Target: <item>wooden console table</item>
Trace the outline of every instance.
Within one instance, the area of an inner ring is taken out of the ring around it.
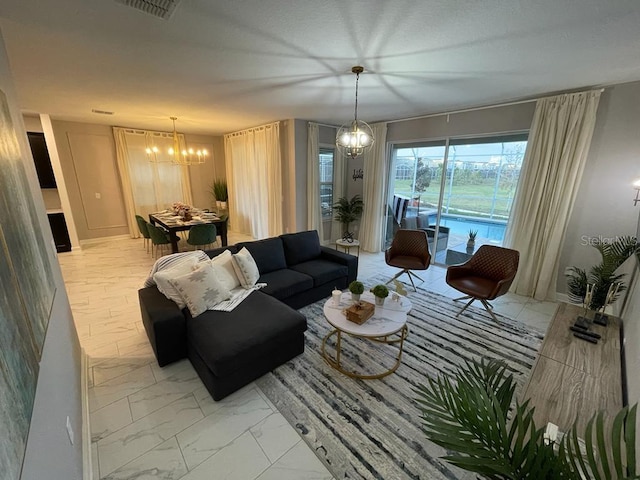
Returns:
[[[623,406],[620,343],[620,320],[609,315],[609,325],[605,327],[597,325],[592,326],[591,330],[603,336],[596,345],[575,337],[569,327],[582,312],[582,308],[561,302],[550,325],[542,345],[541,352],[522,395],[521,400],[529,398],[535,409],[534,419],[538,428],[549,422],[556,424],[561,431],[568,431],[578,417],[578,434],[583,435],[588,421],[596,411],[603,410],[612,419]]]

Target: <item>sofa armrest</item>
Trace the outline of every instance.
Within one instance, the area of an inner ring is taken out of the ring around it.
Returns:
[[[348,275],[347,284],[357,279],[358,265],[358,257],[327,247],[321,245],[321,253],[320,258],[347,266],[348,270]]]
[[[139,289],[138,295],[143,324],[159,365],[163,366],[186,357],[187,351],[186,320],[182,312],[174,302],[168,299],[155,286]]]

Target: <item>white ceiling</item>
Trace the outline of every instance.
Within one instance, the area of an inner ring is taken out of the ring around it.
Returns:
[[[370,123],[538,96],[549,92],[640,80],[640,0],[184,0],[167,21],[109,0],[1,0],[0,23],[23,111],[49,114],[56,119],[165,130],[171,130],[169,116],[176,115],[180,132],[221,134],[281,119],[298,118],[339,125],[352,119],[356,77],[350,72],[352,65],[363,65],[367,71],[360,77],[359,117]],[[92,108],[116,112],[112,117],[91,113]]]

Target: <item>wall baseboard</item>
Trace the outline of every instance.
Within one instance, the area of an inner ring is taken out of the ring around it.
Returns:
[[[81,351],[81,390],[82,412],[82,446],[83,468],[83,480],[93,480],[92,452],[90,426],[89,404],[88,387],[88,356],[83,348]]]
[[[80,248],[87,245],[92,245],[101,243],[107,241],[122,239],[127,239],[131,238],[130,234],[123,234],[119,235],[90,239],[80,240]]]

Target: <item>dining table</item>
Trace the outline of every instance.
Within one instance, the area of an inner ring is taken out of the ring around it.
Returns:
[[[152,225],[158,225],[168,231],[172,249],[172,253],[178,253],[178,243],[179,239],[178,232],[189,230],[192,226],[200,224],[214,224],[216,227],[216,233],[221,239],[222,246],[227,246],[228,242],[227,235],[227,225],[228,215],[219,215],[215,213],[203,211],[192,214],[191,220],[184,220],[173,212],[168,210],[149,214],[149,220]]]

